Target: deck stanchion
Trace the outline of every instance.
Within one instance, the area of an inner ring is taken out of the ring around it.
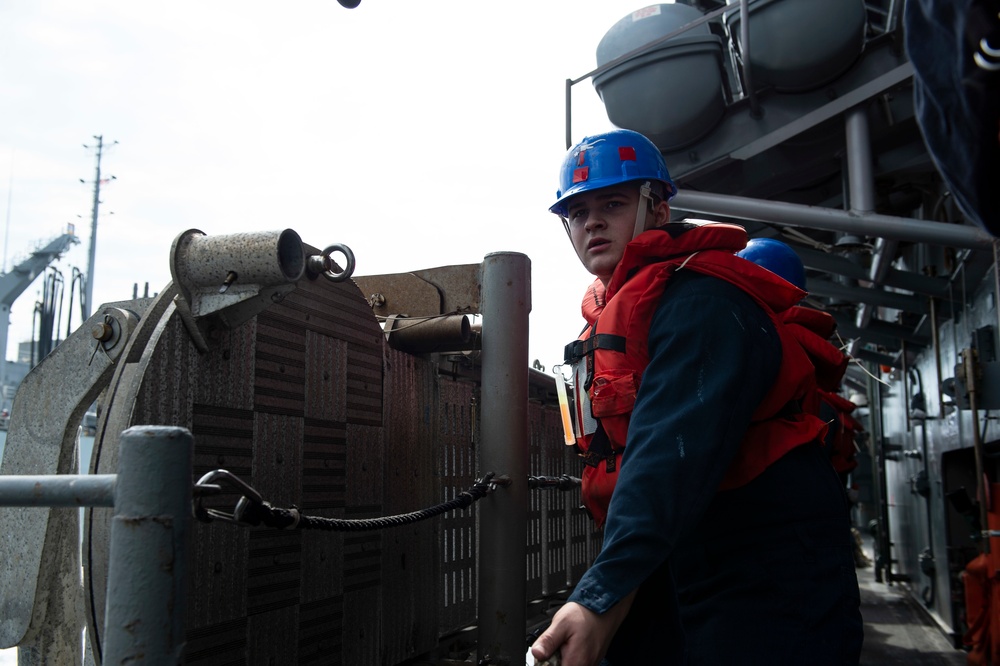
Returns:
[[[499,477],[508,477],[513,482],[479,501],[478,663],[511,664],[524,659],[526,619],[526,552],[528,489],[526,480],[528,476],[528,314],[530,310],[530,261],[526,256],[516,253],[493,253],[486,257],[482,266],[482,403],[480,469],[495,471]]]
[[[103,664],[161,664],[180,663],[183,654],[186,599],[186,575],[191,514],[193,437],[185,428],[159,426],[131,427],[122,434],[109,562]]]

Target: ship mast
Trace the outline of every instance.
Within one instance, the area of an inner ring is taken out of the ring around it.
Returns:
[[[96,162],[91,222],[91,229],[89,247],[88,265],[85,283],[85,289],[82,307],[82,321],[86,321],[90,316],[93,303],[93,291],[96,248],[96,239],[98,215],[100,200],[100,187],[102,182],[101,173],[101,162],[103,150],[103,135],[96,135],[92,138],[97,139],[96,152]],[[111,176],[109,180],[116,178]],[[115,140],[114,144],[119,143]]]

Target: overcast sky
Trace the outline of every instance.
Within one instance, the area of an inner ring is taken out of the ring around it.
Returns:
[[[104,137],[103,176],[116,178],[102,189],[94,280],[94,305],[131,298],[134,284],[157,293],[169,280],[168,253],[173,238],[189,228],[215,234],[290,228],[315,247],[344,242],[355,252],[359,276],[479,262],[490,252],[519,251],[531,259],[533,288],[529,355],[548,367],[561,360],[562,346],[580,330],[579,300],[590,279],[579,265],[556,217],[548,213],[565,147],[564,83],[596,68],[596,45],[614,23],[646,4],[616,0],[473,1],[363,0],[357,9],[346,9],[334,0],[300,0],[290,3],[226,0],[141,3],[118,0],[42,0],[0,4],[0,204],[3,208],[3,260],[7,270],[75,222],[80,242],[56,264],[69,288],[73,267],[87,268],[97,134]],[[611,127],[590,80],[575,85],[573,141]],[[35,302],[42,299],[41,277],[13,304],[7,358],[31,335]]]

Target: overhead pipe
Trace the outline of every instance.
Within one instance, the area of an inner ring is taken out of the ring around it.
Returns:
[[[874,213],[862,213],[823,207],[688,190],[681,190],[671,201],[671,208],[692,213],[730,217],[789,226],[846,232],[867,236],[878,236],[908,242],[921,242],[977,250],[992,250],[994,237],[977,227],[935,222]]]

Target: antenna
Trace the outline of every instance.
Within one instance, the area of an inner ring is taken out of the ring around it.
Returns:
[[[13,169],[13,152],[11,158],[11,167],[9,175],[8,193],[7,204],[3,256],[2,275],[7,273],[6,267],[10,221],[11,207],[12,191]]]
[[[93,291],[96,248],[96,239],[98,212],[100,202],[100,187],[102,183],[101,172],[101,162],[104,145],[103,140],[103,135],[94,135],[93,138],[97,140],[96,150],[96,163],[91,222],[91,230],[87,273],[85,285],[86,289],[82,311],[84,322],[90,317],[93,301]],[[109,182],[117,178],[113,175],[103,182]],[[110,146],[119,143],[115,140]],[[85,148],[92,148],[84,143]],[[80,182],[85,182],[82,178]]]

